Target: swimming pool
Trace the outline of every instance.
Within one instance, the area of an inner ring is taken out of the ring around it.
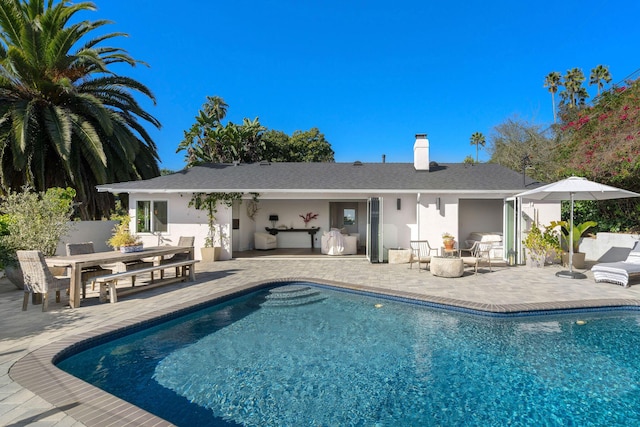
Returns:
[[[640,363],[636,354],[640,340],[640,318],[637,312],[600,312],[513,318],[477,316],[302,284],[259,291],[88,349],[58,362],[59,367],[178,425],[631,425],[640,423],[639,405]]]

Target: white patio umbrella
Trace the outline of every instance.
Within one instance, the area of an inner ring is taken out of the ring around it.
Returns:
[[[636,197],[640,197],[640,194],[626,190],[602,184],[588,180],[586,178],[573,176],[568,178],[515,195],[524,199],[557,201],[570,200],[570,216],[569,271],[561,271],[555,274],[560,277],[571,278],[586,278],[584,274],[573,272],[572,268],[573,248],[573,216],[574,200],[603,200]]]

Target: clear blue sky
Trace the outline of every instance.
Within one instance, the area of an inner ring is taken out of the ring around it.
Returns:
[[[423,0],[378,1],[341,0],[311,1],[196,0],[179,2],[166,0],[95,0],[98,11],[84,14],[81,18],[113,20],[108,30],[127,32],[130,37],[111,40],[110,45],[125,48],[134,57],[150,65],[123,72],[147,85],[157,97],[157,106],[143,104],[163,125],[162,129],[151,133],[158,146],[162,167],[177,170],[184,167],[183,153],[175,154],[176,148],[208,95],[222,96],[229,105],[228,120],[241,123],[243,117],[259,118],[262,125],[288,133],[318,127],[333,147],[337,162],[379,162],[384,153],[388,162],[411,162],[415,133],[428,133],[433,161],[459,162],[476,151],[469,141],[472,132],[480,131],[489,137],[494,127],[514,115],[544,126],[552,122],[551,97],[542,84],[548,72],[580,67],[586,75],[598,64],[607,65],[616,83],[640,68],[638,59],[640,2],[636,1],[472,1],[455,2]],[[480,151],[480,161],[489,159],[488,152]]]

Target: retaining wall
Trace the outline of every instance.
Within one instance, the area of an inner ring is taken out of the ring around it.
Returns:
[[[608,233],[601,232],[594,237],[588,237],[582,239],[579,246],[580,252],[584,252],[586,260],[602,262],[609,262],[625,260],[636,241],[640,238],[639,234]]]

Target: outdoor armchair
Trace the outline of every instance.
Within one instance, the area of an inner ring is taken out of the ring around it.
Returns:
[[[50,291],[56,291],[56,302],[60,302],[60,290],[66,289],[70,287],[70,277],[57,277],[52,274],[46,263],[44,255],[39,251],[22,251],[20,249],[17,253],[18,260],[23,273],[24,281],[24,296],[22,310],[26,312],[29,296],[29,294],[42,294],[42,311],[46,311],[48,306],[48,295]]]
[[[460,254],[464,264],[470,266],[474,267],[474,273],[477,274],[480,261],[484,261],[488,262],[489,271],[492,271],[491,258],[492,242],[485,242],[475,241],[470,248],[466,248],[460,249]],[[464,253],[469,253],[465,257]]]
[[[410,268],[412,268],[413,263],[416,262],[418,263],[418,270],[420,270],[420,263],[425,263],[425,270],[431,261],[432,256],[438,256],[439,252],[438,248],[432,248],[427,240],[411,240],[410,243],[410,247],[412,252],[410,262]]]
[[[262,250],[277,249],[277,237],[268,233],[264,232],[254,232],[254,244],[256,250]]]

